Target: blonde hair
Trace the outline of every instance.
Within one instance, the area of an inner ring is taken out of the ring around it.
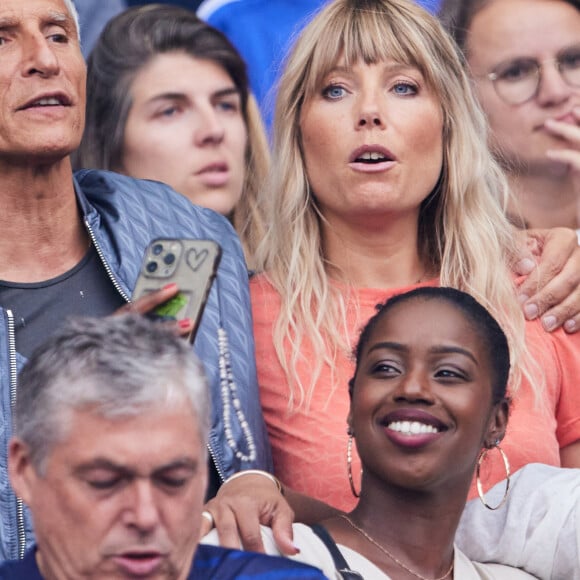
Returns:
[[[514,247],[512,229],[504,214],[508,191],[504,176],[488,151],[486,121],[473,95],[457,49],[435,18],[409,0],[336,0],[323,9],[302,33],[289,57],[279,85],[275,121],[273,159],[269,181],[262,204],[267,207],[269,228],[257,253],[257,262],[281,296],[281,310],[274,329],[274,345],[291,389],[289,409],[309,403],[323,365],[333,366],[333,359],[347,347],[346,302],[341,292],[329,283],[321,241],[321,217],[311,194],[301,147],[300,116],[302,108],[321,87],[321,83],[340,57],[349,65],[359,61],[370,64],[389,59],[418,68],[441,103],[443,118],[443,164],[439,182],[422,204],[418,223],[419,254],[425,265],[440,275],[440,284],[469,292],[498,319],[509,338],[513,361],[512,392],[519,384],[519,362],[525,352],[524,337],[524,319],[517,301],[507,259]],[[293,371],[301,357],[300,348],[306,339],[314,350],[309,360],[318,361],[308,385],[300,384]]]
[[[260,241],[265,235],[265,229],[264,215],[258,200],[259,192],[267,177],[270,164],[270,148],[261,116],[256,100],[253,94],[249,92],[246,105],[246,123],[248,138],[246,153],[245,173],[241,197],[232,212],[231,221],[239,236],[245,253],[247,265],[250,269],[254,267],[253,257]]]

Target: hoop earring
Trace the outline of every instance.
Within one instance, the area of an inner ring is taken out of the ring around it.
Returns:
[[[356,498],[360,498],[360,492],[357,492],[355,488],[354,481],[352,473],[352,446],[354,437],[353,437],[352,433],[349,433],[347,447],[347,470],[348,478],[352,494]]]
[[[499,504],[495,506],[491,506],[486,502],[482,484],[480,478],[480,469],[484,459],[490,449],[485,448],[481,451],[477,462],[476,477],[476,484],[479,497],[484,506],[488,509],[494,511],[503,506],[507,499],[510,486],[510,476],[511,474],[509,461],[506,454],[501,448],[498,441],[491,449],[496,448],[501,455],[506,473],[506,479],[504,495]]]

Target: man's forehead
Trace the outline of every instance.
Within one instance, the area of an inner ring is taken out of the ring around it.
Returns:
[[[26,21],[36,21],[40,24],[47,22],[62,23],[69,23],[74,26],[74,20],[63,0],[2,0],[0,3],[0,24],[13,26]]]

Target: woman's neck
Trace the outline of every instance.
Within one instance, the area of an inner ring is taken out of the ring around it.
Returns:
[[[349,523],[341,518],[333,518],[324,522],[336,541],[359,552],[393,578],[412,578],[414,574],[406,572],[406,568],[427,578],[439,578],[449,569],[453,559],[454,536],[465,504],[467,488],[439,495],[424,493],[411,493],[406,490],[382,486],[373,490],[366,486],[358,505],[348,516]]]
[[[528,228],[539,228],[568,227],[574,229],[580,228],[580,180],[575,188],[574,178],[568,173],[551,175],[544,172],[540,174],[520,173],[509,173],[509,181],[514,197],[509,209],[516,220],[520,215]]]
[[[419,256],[418,249],[416,216],[408,220],[399,219],[393,223],[383,222],[380,227],[373,228],[370,223],[354,224],[338,220],[328,221],[322,224],[322,235],[324,252],[328,273],[331,278],[363,288],[395,288],[414,284],[429,278],[434,274],[428,271]]]

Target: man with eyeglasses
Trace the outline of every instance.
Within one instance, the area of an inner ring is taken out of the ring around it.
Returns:
[[[488,2],[443,0],[440,16],[449,26],[465,55],[480,102],[489,120],[490,144],[507,173],[514,195],[509,211],[517,225],[539,228],[564,226],[579,230],[580,221],[580,3],[572,0],[492,0]]]

